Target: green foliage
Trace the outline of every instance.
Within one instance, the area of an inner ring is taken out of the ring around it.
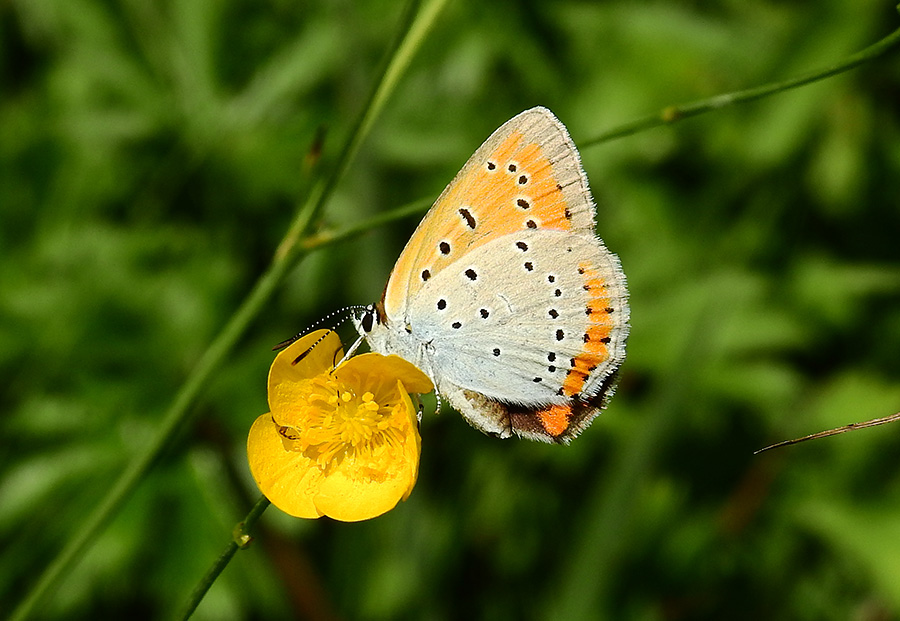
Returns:
[[[598,232],[622,260],[632,293],[633,329],[620,387],[607,412],[569,448],[484,438],[450,411],[424,417],[421,477],[411,499],[380,519],[360,524],[293,521],[270,508],[257,525],[255,545],[238,554],[199,607],[195,618],[433,619],[714,618],[865,619],[900,618],[900,486],[898,430],[889,426],[752,456],[767,443],[900,411],[900,115],[900,61],[895,53],[853,72],[766,99],[587,149],[581,153],[599,206]],[[0,5],[0,363],[5,378],[0,393],[0,601],[6,611],[19,601],[135,454],[153,438],[172,396],[267,265],[317,173],[332,164],[375,78],[401,14],[399,3],[362,2],[14,0]],[[836,0],[813,2],[567,2],[452,2],[416,57],[326,208],[323,226],[342,228],[440,190],[484,138],[508,117],[535,104],[547,105],[583,143],[614,125],[665,107],[784,78],[840,60],[900,26],[891,2]],[[341,306],[375,300],[416,217],[312,253],[290,276],[196,404],[199,414],[52,596],[45,618],[158,617],[176,613],[257,497],[243,451],[249,425],[265,408],[265,379],[273,345]],[[324,148],[317,167],[309,153],[323,136]]]

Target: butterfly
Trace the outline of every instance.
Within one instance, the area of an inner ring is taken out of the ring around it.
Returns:
[[[513,435],[546,442],[567,443],[589,425],[613,394],[629,331],[628,291],[619,260],[595,234],[595,206],[578,153],[564,125],[546,108],[536,107],[518,114],[499,128],[478,148],[424,217],[397,260],[380,301],[354,317],[355,326],[374,352],[399,355],[425,372],[434,382],[438,395],[449,402],[474,428],[503,439]]]

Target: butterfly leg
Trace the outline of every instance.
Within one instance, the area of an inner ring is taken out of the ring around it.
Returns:
[[[343,357],[335,366],[336,369],[341,364],[347,361],[355,352],[359,347],[361,343],[365,338],[360,335],[353,344],[348,350]]]

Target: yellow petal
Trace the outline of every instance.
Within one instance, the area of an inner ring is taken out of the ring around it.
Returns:
[[[402,382],[398,380],[397,385],[401,396],[401,400],[396,407],[397,416],[404,416],[409,420],[410,428],[414,431],[412,441],[408,441],[404,446],[405,452],[405,458],[407,462],[413,464],[413,467],[409,484],[402,498],[405,501],[411,493],[417,480],[418,472],[418,468],[421,452],[421,437],[418,431],[418,418],[416,409],[411,400]]]
[[[393,388],[393,382],[397,379],[401,380],[409,393],[427,394],[434,389],[431,379],[414,365],[396,355],[383,356],[375,353],[365,353],[351,358],[339,367],[335,372],[335,376],[342,379],[357,373],[367,378],[367,383],[389,382]]]
[[[290,384],[309,379],[328,370],[343,358],[343,351],[339,337],[333,330],[318,330],[302,337],[280,352],[271,365],[268,378],[269,407],[272,412],[279,412],[293,404],[296,397],[290,389]]]
[[[296,517],[307,518],[317,518],[323,514],[318,510],[313,500],[318,491],[322,476],[315,464],[298,452],[286,450],[271,414],[266,414],[257,418],[250,430],[248,438],[248,459],[252,475],[260,490],[273,504],[286,513]]]
[[[397,472],[398,476],[379,483],[369,479],[356,477],[353,473],[342,468],[328,476],[323,483],[315,502],[317,509],[326,515],[336,520],[352,522],[374,518],[394,508],[403,496],[408,483],[408,472]]]

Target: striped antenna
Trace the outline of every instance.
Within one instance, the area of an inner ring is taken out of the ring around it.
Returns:
[[[272,348],[273,351],[278,351],[290,345],[325,322],[331,320],[336,316],[345,315],[330,326],[331,331],[335,329],[347,320],[353,313],[361,310],[365,310],[366,306],[362,305],[352,305],[337,310],[318,320],[296,335],[279,343]]]

